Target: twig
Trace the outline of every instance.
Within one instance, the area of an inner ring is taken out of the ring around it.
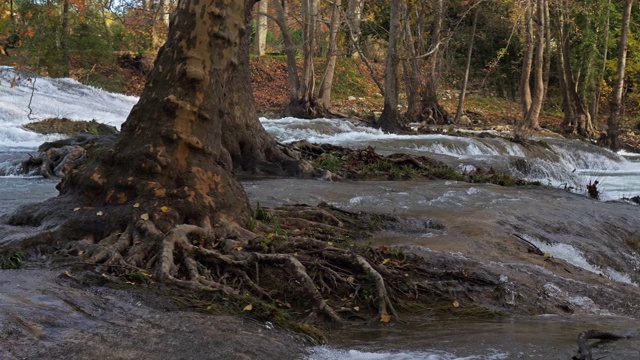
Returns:
[[[34,94],[35,89],[35,85],[37,78],[33,76],[32,89],[28,105],[29,112],[27,115],[27,116],[30,121],[34,121],[33,120],[31,117],[33,110],[31,107],[32,101]]]

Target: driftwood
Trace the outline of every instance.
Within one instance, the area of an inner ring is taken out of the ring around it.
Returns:
[[[110,146],[116,138],[112,135],[98,136],[86,134],[82,134],[72,138],[51,142],[45,143],[39,147],[39,154],[35,156],[30,155],[28,159],[22,162],[21,167],[21,174],[32,176],[42,176],[46,178],[60,178],[69,173],[87,160],[87,152],[93,148],[99,146]]]
[[[513,235],[525,243],[529,246],[528,252],[533,253],[537,255],[544,256],[544,252],[539,248],[529,241],[520,235],[514,233]]]
[[[619,335],[612,333],[595,330],[588,330],[580,333],[577,339],[578,349],[571,359],[574,360],[592,360],[593,358],[591,351],[592,344],[591,346],[587,340],[594,339],[609,341],[617,341],[617,340],[629,338],[629,336],[625,336]]]

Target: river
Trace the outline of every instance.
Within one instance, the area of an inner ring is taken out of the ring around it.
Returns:
[[[352,210],[380,211],[429,219],[445,224],[443,228],[419,234],[383,233],[372,239],[373,244],[402,246],[425,255],[425,260],[437,255],[484,269],[505,278],[505,284],[520,296],[535,296],[535,286],[543,295],[571,308],[573,314],[561,314],[515,317],[500,321],[458,321],[451,319],[409,318],[406,325],[379,326],[337,331],[331,339],[330,347],[312,348],[311,359],[567,359],[573,350],[578,332],[592,328],[637,336],[633,339],[602,345],[596,355],[612,359],[640,359],[640,345],[637,340],[638,286],[640,279],[640,255],[625,242],[638,238],[640,206],[612,200],[640,195],[640,155],[625,153],[617,154],[581,141],[544,138],[545,147],[527,147],[499,137],[478,138],[441,135],[393,135],[339,120],[311,120],[285,119],[261,119],[263,126],[278,140],[284,143],[302,139],[351,147],[374,146],[379,153],[406,152],[435,157],[465,171],[481,168],[493,168],[546,185],[541,187],[505,188],[493,185],[440,181],[334,183],[316,180],[271,180],[243,182],[253,204],[309,203],[314,204],[324,201]],[[12,176],[17,161],[35,152],[39,144],[60,137],[36,135],[20,127],[31,119],[63,116],[73,119],[92,119],[119,127],[137,99],[90,88],[68,79],[37,78],[35,84],[23,76],[15,88],[3,88],[0,97],[0,170],[5,176],[0,177],[0,214],[9,213],[22,203],[42,200],[56,195],[55,181]],[[552,261],[530,261],[513,233],[521,235],[552,256]],[[602,196],[598,203],[584,196],[586,184],[598,180]],[[5,69],[4,84],[12,73]]]

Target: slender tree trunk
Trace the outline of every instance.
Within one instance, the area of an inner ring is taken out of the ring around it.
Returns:
[[[544,61],[545,39],[545,28],[546,26],[544,12],[545,5],[544,4],[545,0],[537,0],[536,11],[535,50],[535,55],[533,64],[534,72],[534,86],[530,106],[524,117],[524,127],[528,129],[540,130],[539,117],[542,107],[542,102],[544,98]]]
[[[364,0],[348,0],[347,5],[347,19],[346,19],[349,24],[348,28],[349,36],[349,41],[348,56],[354,58],[360,57],[359,47],[359,43],[361,38],[361,24],[362,14],[364,6]]]
[[[449,123],[449,116],[439,103],[437,92],[440,80],[440,56],[441,58],[440,50],[442,38],[442,31],[445,15],[445,11],[444,0],[433,0],[434,21],[433,25],[429,50],[430,54],[427,59],[427,71],[421,93],[422,109],[421,120],[440,124]]]
[[[256,55],[261,56],[265,55],[266,49],[266,44],[268,29],[267,18],[266,14],[268,13],[268,0],[262,0],[258,2],[259,6],[258,7],[257,22],[255,42],[255,51]]]
[[[607,124],[607,139],[609,148],[615,151],[619,150],[619,145],[618,140],[620,129],[621,111],[625,76],[629,29],[630,25],[631,13],[633,5],[633,0],[625,0],[621,34],[619,42],[618,52],[617,78],[610,101],[610,106],[611,112]]]
[[[529,111],[531,106],[532,98],[530,84],[530,80],[533,61],[534,47],[533,22],[532,5],[531,0],[525,0],[525,23],[524,36],[525,48],[523,56],[523,62],[520,83],[520,91],[521,103],[523,118],[524,119]]]
[[[284,6],[282,5],[280,1],[274,1],[275,8],[277,15],[276,22],[280,29],[283,38],[287,60],[287,67],[288,81],[290,93],[290,99],[295,99],[297,95],[300,86],[299,71],[296,59],[295,46],[292,39],[291,34],[287,25],[287,17]]]
[[[463,111],[466,92],[470,70],[471,63],[474,43],[477,25],[478,13],[479,13],[480,5],[478,4],[474,12],[473,20],[472,29],[467,56],[465,68],[464,75],[457,108],[456,114],[454,119],[454,123],[458,123]]]
[[[341,21],[340,17],[341,7],[341,0],[334,0],[332,8],[332,13],[329,37],[329,46],[325,70],[320,84],[318,98],[319,106],[329,109],[331,106],[331,94],[337,58],[337,37]]]
[[[389,38],[387,55],[385,67],[385,82],[384,86],[385,90],[384,105],[383,111],[379,120],[378,124],[383,131],[395,132],[402,128],[398,108],[398,76],[397,72],[399,62],[397,46],[397,37],[400,25],[399,19],[400,5],[401,0],[391,0],[390,8]]]
[[[64,0],[63,2],[62,25],[60,43],[60,48],[62,57],[61,61],[62,75],[64,77],[69,77],[70,66],[69,49],[69,33],[70,35],[69,26],[69,5],[70,0]]]
[[[414,121],[419,119],[422,112],[421,94],[420,93],[422,82],[422,56],[418,56],[420,52],[424,51],[424,46],[421,41],[421,37],[424,27],[424,15],[420,13],[415,22],[411,21],[411,13],[415,11],[414,6],[403,2],[401,7],[402,19],[402,40],[406,54],[401,62],[402,64],[405,82],[405,92],[407,100],[407,110],[405,116],[409,121]],[[413,33],[417,35],[418,41],[414,39]],[[410,27],[414,23],[415,31]]]
[[[604,30],[605,34],[604,33],[603,54],[602,65],[600,73],[597,79],[596,89],[592,102],[591,112],[591,116],[594,121],[597,121],[599,114],[600,99],[601,99],[602,84],[606,70],[606,67],[608,59],[609,37],[610,17],[611,4],[611,0],[608,0],[607,5],[606,18]]]

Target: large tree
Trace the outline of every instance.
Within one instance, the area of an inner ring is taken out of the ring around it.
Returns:
[[[144,91],[122,127],[122,132],[112,147],[96,148],[88,153],[89,161],[65,177],[58,186],[60,195],[42,203],[24,206],[9,217],[8,223],[21,228],[17,233],[0,239],[0,253],[36,245],[50,245],[81,257],[89,264],[101,266],[99,272],[125,276],[151,276],[152,281],[174,287],[220,293],[226,296],[253,294],[254,299],[282,305],[296,297],[309,315],[322,314],[335,321],[342,320],[324,298],[326,294],[347,299],[354,284],[368,278],[368,286],[376,290],[376,296],[366,299],[383,322],[395,316],[383,279],[366,258],[352,251],[334,247],[332,242],[355,234],[355,230],[348,229],[326,208],[280,208],[278,214],[300,235],[324,228],[326,242],[314,239],[311,234],[290,239],[280,235],[278,244],[257,230],[269,228],[255,213],[252,218],[247,195],[232,173],[233,169],[265,169],[260,163],[298,163],[281,153],[259,124],[249,93],[247,26],[255,0],[182,0],[172,20],[167,42],[160,50]],[[327,288],[322,275],[353,274],[350,281],[333,279],[334,288]],[[313,266],[318,278],[309,276],[306,266]],[[349,216],[347,212],[333,212],[339,217]]]

